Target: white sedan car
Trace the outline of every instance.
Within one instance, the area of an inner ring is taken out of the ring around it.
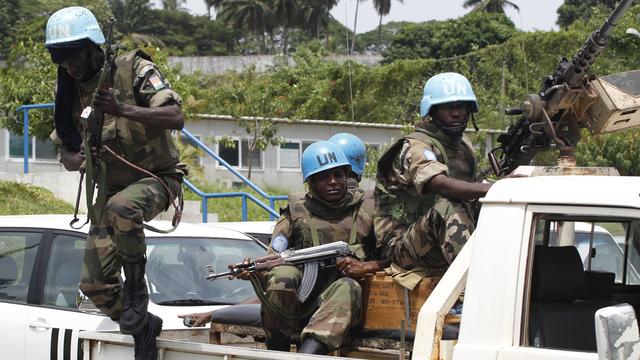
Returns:
[[[5,358],[14,360],[33,359],[82,359],[82,353],[77,338],[79,330],[117,330],[119,325],[93,308],[86,299],[77,305],[83,297],[78,288],[88,225],[77,231],[69,227],[70,215],[31,215],[27,216],[0,216],[0,312],[3,316],[0,322],[0,346]],[[238,262],[247,257],[265,255],[266,247],[258,241],[240,232],[212,226],[182,223],[172,234],[147,233],[147,278],[150,295],[149,311],[163,318],[165,329],[185,328],[178,314],[209,311],[256,296],[248,281],[220,279],[214,282],[206,280],[206,265],[212,265],[215,271],[225,271],[228,264]],[[168,222],[151,222],[157,228],[169,228]]]

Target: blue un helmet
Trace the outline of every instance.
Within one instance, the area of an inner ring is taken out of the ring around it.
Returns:
[[[331,137],[329,141],[334,143],[340,146],[351,166],[352,171],[360,178],[364,172],[366,163],[367,155],[365,144],[356,136],[349,133],[340,133]]]
[[[301,164],[303,176],[303,181],[306,182],[311,175],[334,168],[344,166],[350,166],[349,161],[339,146],[332,142],[326,141],[317,141],[307,147],[302,155]]]
[[[46,38],[45,47],[52,47],[57,45],[76,41],[86,39],[97,45],[103,45],[105,42],[105,38],[93,13],[84,7],[74,6],[67,7],[57,11],[49,17],[46,28]]]
[[[478,112],[479,106],[471,85],[468,79],[464,76],[458,73],[450,72],[435,75],[429,79],[424,86],[423,97],[420,106],[420,113],[421,117],[427,116],[434,105],[462,101],[466,101],[471,102],[472,112]]]

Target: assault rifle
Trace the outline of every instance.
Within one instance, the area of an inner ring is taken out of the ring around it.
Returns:
[[[606,103],[601,106],[591,106],[600,101],[610,91],[598,85],[601,80],[590,78],[587,74],[591,66],[607,46],[610,35],[620,19],[632,4],[633,0],[622,0],[600,28],[594,32],[582,46],[570,62],[566,57],[561,59],[553,74],[546,76],[538,93],[526,96],[520,107],[505,109],[506,115],[521,115],[520,119],[509,127],[506,133],[500,135],[497,140],[499,145],[488,154],[492,169],[497,176],[506,175],[519,166],[528,164],[537,152],[555,146],[559,148],[561,158],[575,163],[575,148],[580,138],[580,128],[588,128],[593,133],[607,132],[633,126],[634,122],[624,118],[626,109],[615,108]],[[634,112],[638,105],[633,104]],[[619,121],[625,120],[624,125]],[[617,121],[619,125],[613,127]]]
[[[86,171],[86,198],[88,217],[92,223],[96,224],[100,222],[106,201],[106,190],[105,186],[106,178],[106,167],[102,160],[102,132],[104,124],[104,113],[100,111],[95,111],[95,102],[98,90],[104,88],[106,84],[106,80],[111,76],[117,54],[117,49],[112,42],[112,34],[115,23],[115,19],[110,17],[107,27],[107,37],[104,62],[100,71],[100,76],[90,104],[84,108],[80,116],[83,123],[83,127],[85,143],[85,161],[84,172],[81,170],[81,175],[76,202],[76,210],[73,219],[70,224],[72,227],[78,221],[77,213],[81,191],[82,182]],[[94,192],[97,188],[98,193],[94,203]]]
[[[286,250],[279,253],[275,253],[253,259],[247,263],[239,263],[229,265],[229,271],[219,273],[215,273],[211,266],[206,267],[208,271],[207,280],[213,280],[224,277],[234,277],[244,271],[252,273],[268,270],[281,265],[304,265],[303,274],[300,286],[297,290],[297,297],[301,302],[305,302],[314,288],[320,267],[326,268],[335,266],[335,260],[340,257],[356,256],[349,248],[348,244],[342,241],[331,243],[298,250]]]

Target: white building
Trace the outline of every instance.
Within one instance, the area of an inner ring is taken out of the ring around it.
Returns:
[[[359,137],[368,145],[378,149],[383,148],[402,133],[402,125],[318,120],[258,119],[258,121],[271,121],[276,123],[278,136],[284,141],[278,145],[269,147],[263,151],[249,151],[250,136],[232,116],[200,115],[197,120],[188,122],[185,126],[187,130],[244,175],[248,176],[248,165],[250,155],[252,160],[252,179],[258,186],[271,185],[291,191],[299,191],[303,189],[300,161],[301,154],[308,145],[318,140],[325,140],[338,133],[349,132]],[[23,137],[11,134],[5,128],[0,137],[0,172],[5,174],[0,178],[9,179],[23,173]],[[50,141],[39,141],[32,137],[30,143],[30,155],[28,170],[30,174],[66,172],[56,158],[56,150]],[[242,182],[210,156],[204,153],[198,160],[205,170],[206,180],[210,182],[221,181],[229,185]],[[231,139],[235,146],[228,146],[218,140],[222,138]],[[365,188],[373,188],[373,182],[369,180],[363,184]],[[488,134],[487,141],[491,141],[492,134]],[[180,134],[181,139],[188,141],[184,135]]]

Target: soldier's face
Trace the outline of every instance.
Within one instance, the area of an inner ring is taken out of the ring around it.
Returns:
[[[456,127],[465,125],[469,118],[470,110],[468,102],[453,102],[438,105],[436,109],[435,115],[444,127]]]
[[[337,203],[345,196],[347,188],[346,172],[344,167],[339,167],[320,172],[311,176],[309,184],[315,195],[316,195],[323,200],[330,203]]]
[[[89,53],[89,49],[82,49],[74,56],[66,60],[60,64],[67,72],[73,79],[79,80],[86,76],[90,70],[91,66]]]

